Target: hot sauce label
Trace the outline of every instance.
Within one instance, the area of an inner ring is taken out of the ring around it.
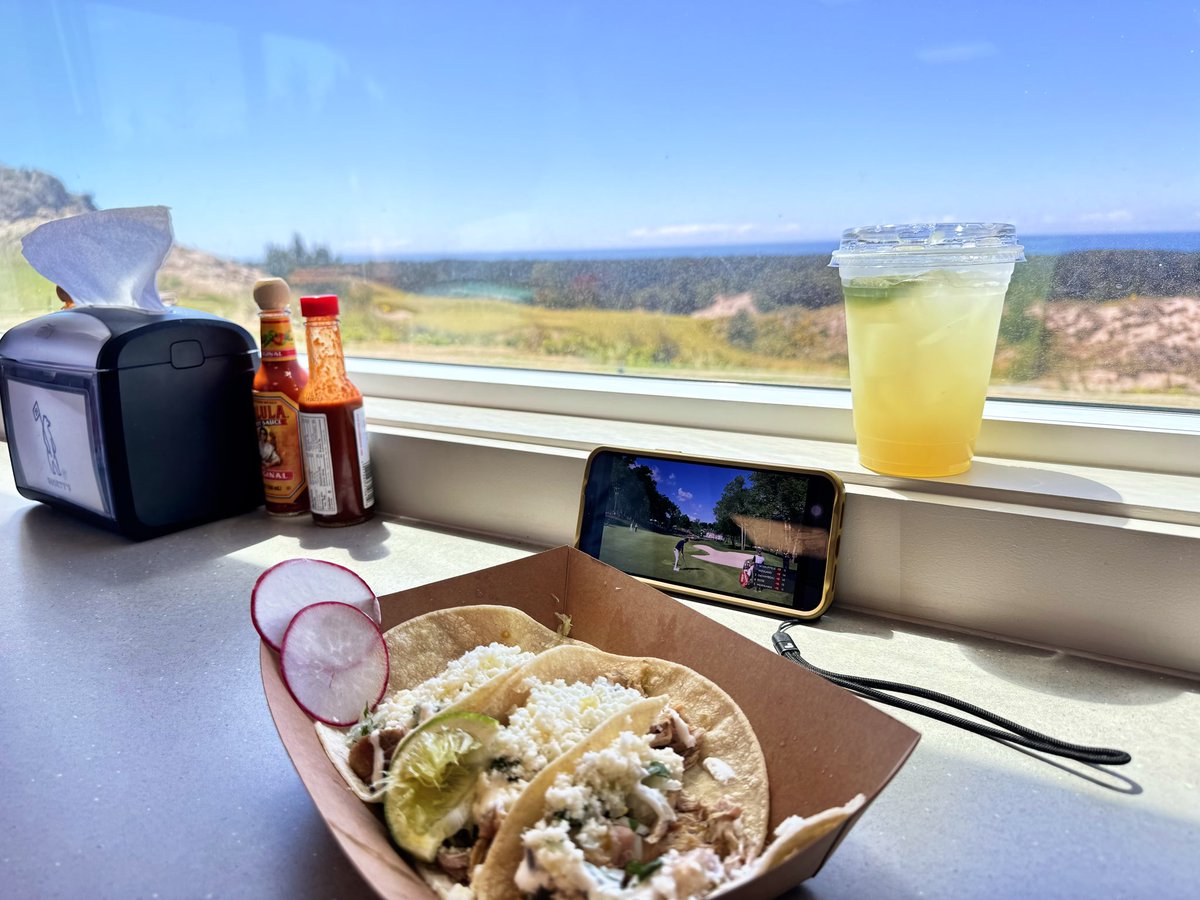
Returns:
[[[361,406],[354,411],[355,434],[360,467],[359,471],[361,488],[364,508],[374,506],[373,480],[370,462],[365,417],[365,412]]]
[[[306,480],[300,430],[300,413],[294,400],[280,392],[257,392],[253,395],[265,497],[268,502],[285,502],[295,500],[306,487]]]
[[[336,515],[338,511],[337,499],[334,480],[334,472],[328,425],[325,413],[300,413],[305,465],[309,487],[310,510],[317,515]]]
[[[285,361],[298,359],[292,329],[291,319],[284,316],[277,320],[265,320],[261,323],[260,332],[261,358],[265,361]]]

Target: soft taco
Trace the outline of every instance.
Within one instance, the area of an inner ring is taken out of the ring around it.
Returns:
[[[353,792],[366,802],[383,802],[382,780],[396,747],[414,729],[441,712],[462,703],[467,696],[478,695],[477,705],[486,705],[489,694],[500,689],[502,676],[533,659],[539,653],[553,646],[578,643],[542,625],[520,610],[506,606],[476,605],[430,612],[403,622],[384,633],[389,659],[389,680],[383,699],[349,728],[335,728],[316,722],[316,731],[331,761]]]
[[[385,816],[396,843],[415,857],[426,880],[446,894],[455,884],[468,885],[483,897],[474,880],[488,868],[492,850],[510,829],[509,817],[531,791],[541,796],[547,771],[594,744],[606,724],[634,709],[654,709],[639,720],[639,736],[651,755],[672,761],[672,784],[686,797],[697,828],[736,809],[736,841],[747,859],[759,852],[765,836],[768,796],[765,761],[748,720],[726,693],[691,669],[665,660],[616,656],[585,646],[562,646],[545,651],[497,680],[488,691],[475,693],[415,732],[396,752],[386,782]],[[626,862],[641,853],[641,847],[675,837],[686,820],[676,817],[668,804],[641,806],[630,821],[597,837],[597,852]],[[664,763],[650,769],[655,778],[667,772]],[[646,696],[659,698],[647,707]],[[657,799],[647,790],[646,802]]]
[[[654,747],[653,724],[662,720],[666,698],[654,696],[610,718],[589,737],[543,770],[514,804],[472,886],[475,897],[482,899],[540,897],[660,900],[711,896],[726,892],[781,864],[855,814],[866,800],[860,795],[844,806],[807,818],[789,817],[775,830],[775,839],[762,855],[759,827],[766,814],[765,780],[762,795],[741,788],[746,775],[756,775],[753,765],[742,771],[736,781],[727,780],[725,766],[706,766],[714,781],[690,776],[685,758],[672,747]]]

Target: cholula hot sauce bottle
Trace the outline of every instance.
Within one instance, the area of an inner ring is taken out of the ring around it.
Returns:
[[[258,280],[252,292],[260,311],[260,364],[253,381],[253,393],[266,508],[269,515],[292,516],[306,512],[309,508],[299,423],[299,396],[308,379],[306,371],[298,362],[289,307],[290,293],[288,286],[281,278]]]
[[[300,417],[311,512],[315,523],[324,526],[344,526],[364,522],[373,515],[374,497],[362,396],[346,375],[338,316],[339,308],[337,295],[301,297],[301,312],[305,319],[310,377],[300,396]]]

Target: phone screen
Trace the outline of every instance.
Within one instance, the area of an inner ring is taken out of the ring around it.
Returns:
[[[701,596],[712,594],[803,613],[819,609],[826,594],[833,530],[840,521],[840,490],[833,480],[821,474],[604,450],[592,456],[580,520],[579,549],[627,573],[671,585]]]

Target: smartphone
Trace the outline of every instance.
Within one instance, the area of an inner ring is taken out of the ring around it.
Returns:
[[[661,590],[812,620],[823,614],[832,601],[845,491],[837,475],[824,470],[752,464],[664,453],[602,447],[590,454],[585,472],[575,547]]]

